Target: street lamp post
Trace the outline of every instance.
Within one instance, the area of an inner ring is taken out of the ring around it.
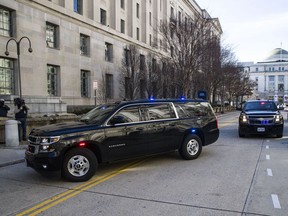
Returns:
[[[20,63],[20,44],[22,40],[23,38],[24,40],[24,38],[28,40],[29,44],[29,46],[28,50],[31,54],[32,52],[31,43],[30,39],[26,36],[23,36],[18,42],[16,39],[12,38],[8,40],[6,44],[6,48],[5,55],[8,56],[9,56],[8,47],[10,41],[14,41],[16,43],[17,47],[18,64],[18,73],[19,79],[18,77],[19,85],[19,90],[20,98],[22,98],[21,80],[21,76]]]

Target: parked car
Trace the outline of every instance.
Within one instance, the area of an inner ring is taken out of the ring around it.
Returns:
[[[212,108],[209,103],[203,100],[141,100],[137,101],[127,101],[111,104],[100,105],[86,114],[78,122],[54,124],[33,129],[29,136],[29,144],[25,155],[27,166],[31,167],[37,170],[61,170],[62,176],[71,181],[85,181],[91,178],[94,174],[97,168],[98,163],[121,160],[146,155],[170,151],[174,150],[178,150],[182,158],[189,160],[198,158],[202,150],[202,146],[206,146],[213,143],[218,139],[219,135],[218,123]]]
[[[239,127],[238,129],[239,137],[243,137],[247,135],[256,134],[271,135],[275,135],[280,139],[283,135],[283,130],[284,122],[283,117],[277,107],[274,101],[264,100],[254,100],[250,101],[247,101],[244,105],[243,109],[240,114],[239,119]]]

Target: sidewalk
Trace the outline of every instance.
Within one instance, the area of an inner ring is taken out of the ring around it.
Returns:
[[[25,151],[27,147],[27,141],[19,143],[19,146],[15,147],[8,147],[4,144],[0,144],[0,168],[3,167],[15,164],[24,162],[25,161],[24,156],[25,158]]]

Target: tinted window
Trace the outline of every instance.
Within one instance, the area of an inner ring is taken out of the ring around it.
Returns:
[[[213,112],[211,106],[206,102],[189,102],[185,103],[175,103],[175,106],[179,116],[179,118],[189,118],[197,116],[209,116],[213,115]]]
[[[140,117],[139,110],[138,106],[130,106],[122,109],[115,114],[109,122],[108,125],[111,125],[125,123],[140,122]]]
[[[247,102],[244,107],[245,112],[246,111],[253,110],[271,110],[276,111],[277,109],[277,107],[274,102],[270,101],[257,101],[253,102]]]
[[[96,124],[101,122],[101,121],[109,116],[111,111],[117,106],[115,105],[100,105],[98,106],[80,118],[80,121],[91,123],[95,123]]]
[[[141,108],[141,110],[145,116],[145,119],[148,120],[156,120],[163,119],[176,118],[176,117],[175,113],[170,104],[152,104],[154,105],[145,106]]]

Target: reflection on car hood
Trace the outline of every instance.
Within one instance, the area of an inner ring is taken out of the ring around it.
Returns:
[[[56,136],[70,133],[86,131],[91,130],[93,130],[99,127],[98,125],[90,125],[83,122],[63,122],[65,123],[61,123],[46,125],[47,126],[37,127],[37,128],[32,130],[30,134],[30,135],[37,136]]]
[[[256,110],[258,111],[254,110],[248,111],[250,110],[246,111],[242,111],[246,114],[249,115],[273,115],[280,114],[279,111],[263,110]]]

